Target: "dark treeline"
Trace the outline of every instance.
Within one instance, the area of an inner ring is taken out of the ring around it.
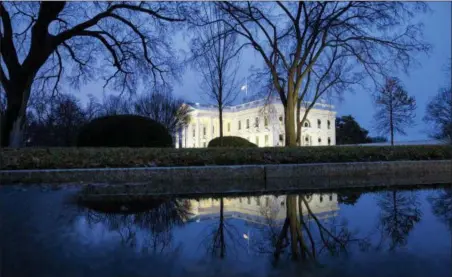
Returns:
[[[91,95],[86,104],[82,104],[80,100],[73,95],[62,93],[54,96],[43,93],[32,97],[27,113],[27,119],[24,138],[26,146],[75,146],[78,133],[81,127],[93,119],[99,117],[104,116],[126,114],[135,114],[145,116],[157,121],[164,125],[172,135],[182,126],[186,124],[189,118],[188,109],[181,108],[182,100],[177,99],[168,93],[141,94],[134,97],[125,97],[113,95],[104,96],[100,101]]]

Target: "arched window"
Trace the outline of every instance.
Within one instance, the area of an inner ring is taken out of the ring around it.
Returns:
[[[308,128],[311,127],[311,125],[309,121],[307,120],[305,120],[303,124],[303,128],[304,127]]]

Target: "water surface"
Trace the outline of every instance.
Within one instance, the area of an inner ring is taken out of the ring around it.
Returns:
[[[452,276],[452,189],[448,187],[426,190],[393,190],[373,192],[356,191],[309,194],[303,193],[256,195],[211,195],[191,197],[142,197],[134,201],[121,199],[93,200],[88,193],[75,189],[48,190],[37,187],[25,188],[9,186],[0,189],[0,226],[1,276],[129,276],[378,276]]]

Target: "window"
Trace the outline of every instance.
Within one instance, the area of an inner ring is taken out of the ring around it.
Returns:
[[[203,127],[203,135],[206,136],[206,127]]]
[[[255,119],[255,127],[259,127],[259,119],[257,116]]]
[[[321,204],[323,201],[323,196],[320,196],[319,200]]]
[[[279,117],[279,121],[282,123],[283,122],[283,118],[281,114]]]
[[[332,138],[328,137],[328,145],[331,145],[331,139]]]
[[[259,146],[259,138],[260,137],[256,136],[256,140],[254,141],[256,141],[256,145]]]
[[[327,120],[327,129],[330,129],[331,128],[331,124],[330,120]]]
[[[303,124],[304,127],[310,127],[310,122],[307,120],[305,120]]]
[[[305,137],[305,142],[309,142],[309,138],[307,137]]]
[[[285,202],[284,204],[284,201],[281,201],[280,205],[283,206],[284,206]]]
[[[239,121],[238,124],[238,130],[241,130],[241,121]]]
[[[319,118],[317,121],[318,128],[320,129],[321,127],[321,121]]]
[[[247,119],[246,122],[246,127],[248,130],[250,126],[249,122],[249,119]]]
[[[265,135],[265,139],[264,137],[265,142],[265,146],[268,146],[269,138],[268,140],[268,135]]]
[[[257,206],[260,206],[260,197],[256,197],[256,202]]]
[[[242,203],[242,198],[239,198],[239,202]]]
[[[228,123],[227,126],[228,126],[227,129],[229,133],[231,128],[231,123]]]
[[[192,128],[192,133],[193,137],[195,137],[196,131],[195,127]]]
[[[333,196],[331,195],[329,195],[329,201],[331,202],[333,200]]]
[[[282,141],[284,140],[284,138],[283,134],[280,134],[279,136],[279,140]]]
[[[318,138],[318,141],[319,145],[320,145],[322,141],[321,138]]]
[[[247,204],[250,205],[251,204],[251,200],[249,196],[247,199]]]
[[[267,127],[268,127],[268,118],[266,115],[264,118],[264,126]]]

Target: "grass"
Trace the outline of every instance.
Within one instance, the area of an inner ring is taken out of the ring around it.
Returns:
[[[18,149],[8,148],[0,149],[0,170],[36,169],[75,168],[103,168],[126,167],[179,166],[228,165],[265,164],[319,163],[386,161],[413,160],[431,160],[452,159],[452,147],[445,145],[428,145],[424,146],[360,146],[354,147],[350,146],[344,147],[333,146],[321,147],[273,148],[219,148],[185,149],[155,148],[22,148]]]

